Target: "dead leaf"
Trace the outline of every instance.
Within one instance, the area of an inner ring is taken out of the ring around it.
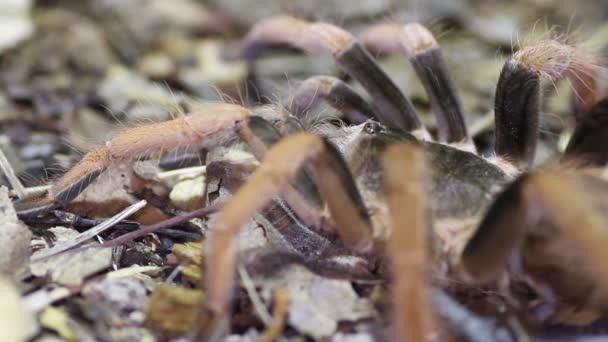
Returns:
[[[77,286],[81,285],[83,280],[87,277],[111,266],[112,249],[106,248],[87,248],[85,244],[84,246],[33,262],[30,265],[30,270],[33,275],[41,277],[50,274],[52,280],[63,285]],[[62,227],[56,227],[49,229],[54,233],[57,238],[57,243],[68,241],[79,235],[75,230]],[[41,250],[33,254],[34,260],[38,254],[44,254],[46,250]]]
[[[149,304],[146,313],[146,321],[156,327],[166,331],[177,333],[191,331],[199,322],[201,307],[203,303],[203,294],[200,290],[196,290],[174,285],[162,284],[156,288],[150,297]]]
[[[41,323],[44,327],[52,330],[56,332],[63,338],[69,341],[73,341],[76,340],[76,336],[70,327],[70,318],[68,314],[62,309],[53,307],[48,307],[41,313],[39,318]]]
[[[368,299],[359,297],[349,281],[325,278],[313,273],[303,266],[294,264],[281,272],[273,279],[258,281],[263,289],[262,295],[269,301],[276,290],[283,287],[287,292],[289,297],[288,324],[300,332],[311,336],[316,339],[332,335],[338,327],[338,322],[345,321],[354,321],[374,317],[376,313],[374,307]]]
[[[181,266],[181,272],[191,283],[196,284],[200,282],[202,276],[201,273],[201,265],[203,258],[203,254],[202,243],[198,242],[187,242],[189,243],[175,244],[171,250],[176,257]]]
[[[10,1],[3,1],[2,6],[0,25],[0,51],[13,46],[33,33],[33,25],[30,18],[31,0],[14,0]]]
[[[0,311],[0,341],[24,341],[34,336],[38,331],[38,324],[33,313],[26,310],[21,299],[21,294],[10,280],[4,277],[0,277],[0,307],[2,308]]]
[[[16,213],[8,195],[8,189],[5,187],[0,187],[0,245],[3,246],[0,252],[0,272],[13,275],[23,274],[26,269],[30,254],[30,242],[32,235],[29,229],[17,219]]]
[[[206,199],[205,175],[200,175],[200,176],[179,181],[173,188],[170,194],[171,202],[178,208],[185,211],[190,211],[204,207]]]

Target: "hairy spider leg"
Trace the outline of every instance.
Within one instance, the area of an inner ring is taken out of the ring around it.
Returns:
[[[468,149],[475,150],[466,125],[461,100],[456,87],[449,73],[439,45],[431,32],[421,24],[411,23],[403,25],[395,23],[382,23],[371,27],[360,36],[362,44],[373,52],[382,53],[402,53],[406,55],[414,69],[426,92],[437,124],[439,142],[458,143],[463,143]]]
[[[423,151],[420,147],[410,143],[400,143],[389,146],[381,157],[384,173],[383,190],[389,207],[392,232],[388,245],[388,250],[392,271],[393,322],[399,341],[424,341],[429,339],[432,329],[434,316],[429,292],[430,286],[427,278],[428,268],[428,241],[431,229],[429,205],[427,195],[430,188],[427,184],[428,175],[427,162]]]
[[[318,22],[313,23],[287,16],[279,16],[262,21],[254,26],[247,35],[243,43],[242,54],[244,58],[254,59],[264,47],[271,45],[288,45],[302,50],[311,55],[330,54],[335,58],[337,66],[360,83],[370,95],[379,120],[389,126],[417,134],[421,138],[429,139],[428,133],[424,128],[421,120],[412,103],[398,88],[364,47],[351,34],[340,28],[330,24]]]
[[[358,252],[371,252],[373,243],[370,217],[346,164],[335,147],[322,138],[310,133],[298,133],[282,139],[269,150],[259,168],[237,192],[231,201],[218,213],[216,225],[207,248],[205,286],[208,297],[208,307],[214,312],[220,315],[228,311],[233,284],[234,269],[236,254],[235,237],[242,225],[256,213],[262,209],[276,196],[284,193],[295,176],[305,165],[309,164],[319,187],[320,193],[328,208],[337,233],[345,245]]]
[[[360,124],[369,119],[374,119],[376,115],[371,105],[349,85],[336,77],[323,75],[309,77],[298,87],[288,103],[288,107],[290,112],[297,117],[304,117],[310,109],[315,107],[322,99],[332,107],[342,113],[344,121],[351,124]]]

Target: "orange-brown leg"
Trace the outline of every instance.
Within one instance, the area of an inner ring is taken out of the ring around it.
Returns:
[[[528,264],[541,265],[556,265],[566,274],[589,274],[592,283],[603,289],[608,288],[608,271],[603,260],[608,260],[608,217],[606,211],[608,203],[604,196],[608,190],[608,183],[591,174],[551,171],[546,171],[535,174],[523,176],[501,193],[482,221],[477,231],[464,250],[461,262],[464,269],[469,276],[478,281],[486,281],[495,279],[512,253],[522,253]],[[551,255],[554,246],[567,246],[572,250],[562,249],[553,259],[543,260],[544,256]],[[536,248],[520,249],[530,236],[534,238]],[[574,254],[580,261],[579,265],[570,265]],[[567,269],[572,266],[576,269]]]
[[[251,114],[249,110],[236,105],[219,104],[209,106],[191,115],[164,122],[155,123],[129,129],[119,134],[105,144],[88,153],[84,158],[57,181],[49,191],[50,198],[59,202],[68,202],[74,199],[89,184],[103,172],[114,160],[131,160],[153,152],[181,147],[192,146],[209,147],[221,144],[232,137],[235,131]]]
[[[373,246],[372,233],[368,214],[345,163],[336,149],[324,139],[309,133],[298,133],[285,138],[269,150],[259,168],[218,214],[216,224],[207,249],[205,284],[208,306],[215,313],[221,315],[227,312],[233,285],[233,279],[236,254],[235,237],[242,225],[271,201],[277,195],[285,195],[285,191],[290,189],[289,184],[296,174],[306,165],[310,165],[322,197],[327,205],[335,228],[342,241],[349,247],[358,252],[369,252]],[[288,198],[290,206],[295,207]]]
[[[88,153],[81,161],[57,181],[49,191],[49,197],[53,200],[59,202],[68,202],[72,200],[112,163],[117,160],[131,160],[158,151],[190,146],[196,146],[202,148],[211,148],[225,143],[235,138],[235,133],[248,144],[256,156],[263,156],[265,148],[263,142],[252,133],[247,124],[252,113],[247,109],[238,105],[224,104],[214,104],[206,107],[190,115],[172,120],[142,126],[129,129],[119,134],[105,144]]]
[[[392,268],[393,283],[392,288],[394,323],[399,341],[424,341],[429,339],[433,324],[433,310],[429,295],[429,285],[427,281],[428,261],[428,242],[430,225],[428,204],[426,199],[429,187],[425,186],[428,174],[424,152],[412,144],[399,144],[388,147],[382,157],[382,161],[384,172],[384,191],[390,212],[390,223],[392,230],[392,235],[388,244],[389,255]]]
[[[587,112],[583,113],[579,119],[576,127],[565,150],[563,159],[568,166],[574,166],[578,167],[593,166],[604,167],[608,162],[608,144],[606,144],[608,133],[608,98],[605,98],[596,104]]]

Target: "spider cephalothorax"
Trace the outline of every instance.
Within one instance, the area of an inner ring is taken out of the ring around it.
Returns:
[[[606,186],[601,177],[574,172],[540,171],[528,174],[535,154],[541,103],[540,81],[544,77],[554,80],[596,68],[591,59],[573,47],[552,40],[540,41],[515,53],[505,64],[498,80],[495,99],[496,135],[495,157],[479,157],[468,133],[459,96],[447,70],[439,46],[430,32],[420,25],[380,25],[365,33],[360,43],[352,34],[326,23],[310,23],[290,17],[278,17],[256,25],[243,42],[243,57],[251,59],[267,45],[287,44],[313,54],[331,52],[340,69],[359,82],[369,94],[371,103],[342,81],[327,75],[306,80],[287,107],[296,117],[277,107],[247,109],[238,105],[212,104],[186,117],[127,130],[90,153],[52,186],[47,199],[60,203],[72,201],[114,161],[132,159],[155,150],[192,146],[210,149],[242,139],[260,164],[215,217],[212,235],[207,241],[205,274],[206,306],[219,318],[229,313],[238,251],[234,241],[238,230],[255,214],[261,212],[279,195],[281,207],[290,212],[303,228],[285,239],[294,243],[293,253],[304,253],[306,259],[323,259],[328,245],[346,247],[344,254],[358,258],[380,279],[387,280],[378,264],[389,258],[393,277],[394,310],[400,337],[419,340],[428,336],[432,313],[428,306],[426,272],[430,258],[427,244],[429,235],[439,237],[439,249],[433,249],[439,262],[450,263],[451,276],[480,281],[497,278],[509,256],[522,254],[524,268],[542,281],[547,265],[559,269],[560,280],[573,274],[568,265],[606,256],[600,246],[608,240],[602,225],[606,219],[592,204],[570,205],[558,195],[562,190],[602,207],[595,193],[585,195],[583,190],[595,183],[598,190]],[[433,141],[414,107],[376,63],[365,46],[375,51],[405,51],[426,90],[438,127],[437,141]],[[343,119],[351,125],[327,126],[317,134],[305,131],[297,116],[304,114],[306,104],[321,98],[343,112]],[[590,143],[604,127],[584,120],[567,150],[571,159],[588,161],[605,160],[604,151]],[[593,308],[605,313],[608,294],[603,277],[597,281],[593,297],[599,301]],[[587,276],[592,272],[605,273],[594,262],[575,275],[587,283],[595,281]],[[320,241],[319,253],[305,253],[296,246],[304,241]],[[564,298],[584,296],[582,291],[569,292],[561,286],[551,286],[552,278],[548,285]],[[562,247],[576,250],[568,257],[542,261],[554,255],[553,249]],[[569,240],[552,240],[546,229],[562,232],[558,236]],[[583,233],[573,233],[573,226],[578,222]],[[491,199],[511,181],[493,204]],[[449,241],[455,235],[459,241]]]

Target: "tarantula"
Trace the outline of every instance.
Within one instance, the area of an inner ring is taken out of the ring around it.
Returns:
[[[346,84],[329,76],[312,78],[296,92],[290,108],[296,115],[303,112],[302,104],[322,97],[344,112],[344,119],[354,125],[336,127],[322,136],[304,131],[298,119],[279,110],[248,109],[237,105],[213,104],[188,116],[127,130],[88,154],[52,186],[47,197],[56,203],[70,202],[116,160],[133,159],[154,150],[194,145],[208,149],[242,139],[261,164],[215,217],[213,233],[207,243],[205,273],[206,305],[217,317],[229,313],[237,249],[233,240],[242,225],[279,195],[306,227],[336,232],[347,249],[373,263],[388,249],[394,278],[395,313],[401,338],[425,339],[432,320],[426,304],[426,271],[429,260],[428,227],[458,226],[459,243],[442,241],[455,258],[453,275],[476,281],[495,279],[503,273],[508,259],[513,278],[530,276],[536,285],[545,284],[561,300],[584,301],[588,306],[603,312],[608,309],[608,277],[597,260],[607,256],[602,246],[607,240],[601,197],[594,196],[608,186],[597,173],[552,170],[528,172],[535,155],[541,100],[541,78],[556,79],[594,68],[593,60],[573,47],[551,40],[541,41],[517,52],[504,64],[496,89],[495,106],[496,131],[495,158],[478,157],[466,127],[459,97],[446,69],[439,46],[429,31],[419,24],[377,26],[363,35],[362,42],[371,49],[406,52],[426,90],[437,122],[439,141],[434,143],[411,102],[402,94],[358,39],[340,28],[326,23],[310,23],[290,17],[278,17],[257,24],[243,41],[243,58],[253,59],[266,45],[289,45],[313,54],[331,52],[340,68],[363,86],[372,99],[371,105]],[[594,144],[605,125],[594,125],[606,103],[596,108],[579,127],[566,152],[574,160],[605,161],[603,150]],[[509,182],[507,187],[485,213],[494,195]],[[562,193],[567,193],[581,202],[567,203]],[[573,290],[570,278],[575,278],[580,286]],[[478,228],[474,229],[480,216],[484,215]]]

